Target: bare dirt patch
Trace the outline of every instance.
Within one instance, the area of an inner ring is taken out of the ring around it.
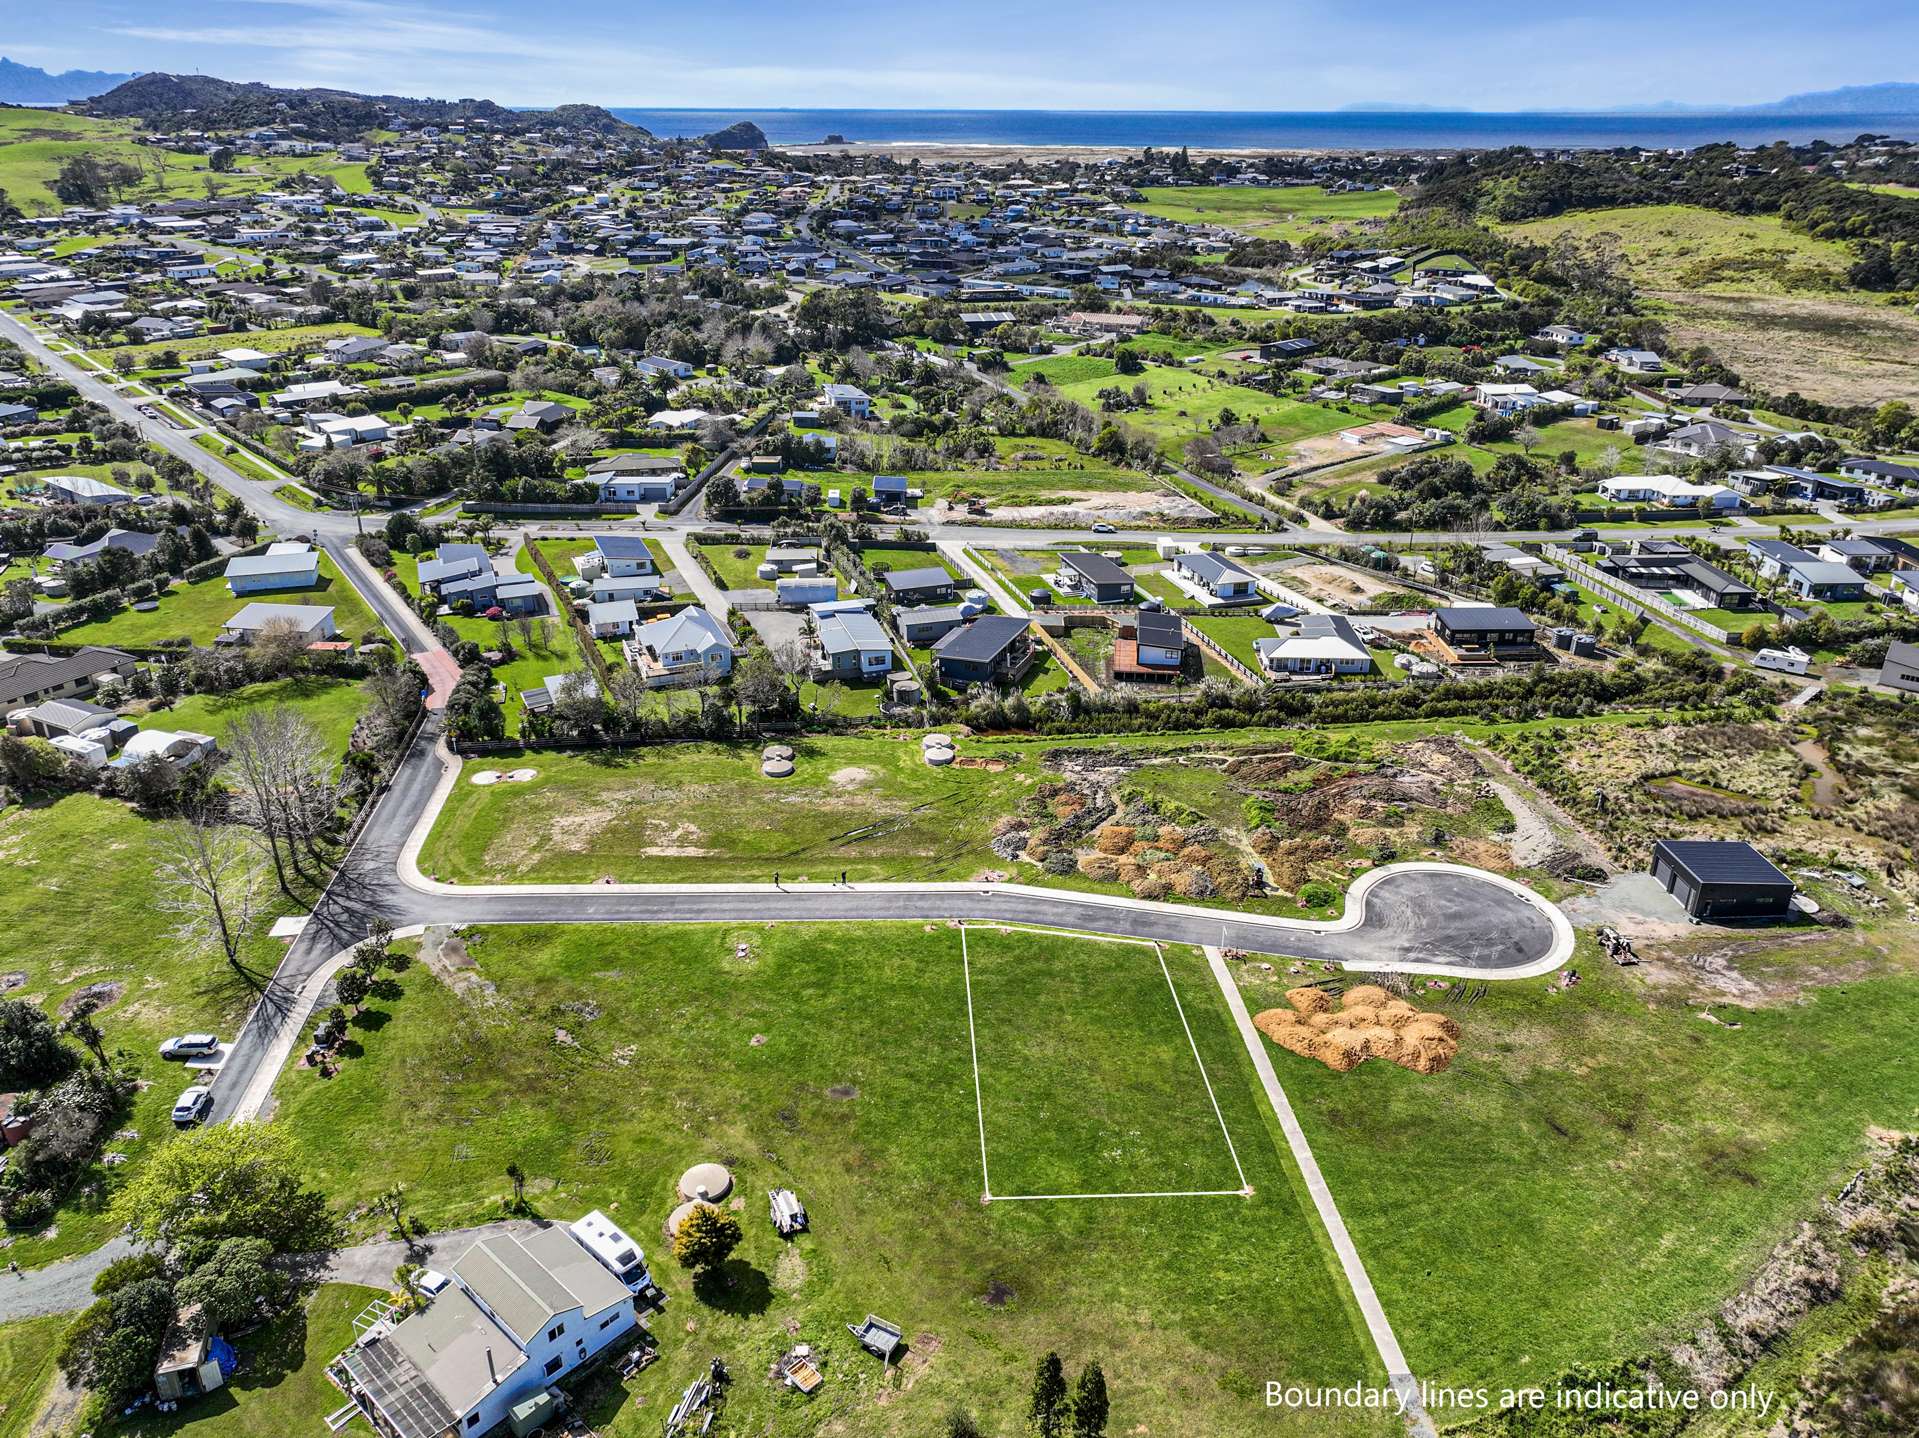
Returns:
[[[59,1010],[62,1017],[70,1016],[84,1003],[92,1001],[97,1009],[107,1008],[118,1002],[125,990],[124,983],[117,981],[103,981],[89,984],[67,996],[60,1005]]]
[[[1660,944],[1640,944],[1641,972],[1648,982],[1663,988],[1678,989],[1710,1000],[1716,997],[1751,1009],[1795,1002],[1810,990],[1861,980],[1885,968],[1885,954],[1855,934],[1836,934],[1828,929],[1812,927],[1797,930],[1766,930],[1700,939],[1691,935]]]
[[[845,789],[862,787],[871,781],[874,776],[871,770],[858,766],[847,766],[834,771],[829,777],[829,782],[837,789]]]
[[[933,517],[940,522],[961,523],[1028,524],[1038,526],[1082,527],[1085,521],[1103,521],[1121,525],[1204,520],[1213,514],[1205,505],[1181,493],[1156,488],[1130,492],[1075,491],[1065,487],[1053,497],[1060,502],[1042,505],[988,505],[985,516],[943,500],[934,505]]]
[[[1305,564],[1287,566],[1280,576],[1283,582],[1325,602],[1348,607],[1358,607],[1379,596],[1400,591],[1389,575],[1364,573],[1329,564]]]

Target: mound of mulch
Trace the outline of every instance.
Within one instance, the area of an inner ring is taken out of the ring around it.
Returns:
[[[1287,1007],[1265,1010],[1252,1019],[1256,1028],[1285,1050],[1320,1062],[1339,1073],[1349,1072],[1368,1058],[1379,1058],[1420,1074],[1436,1074],[1448,1067],[1458,1052],[1459,1026],[1450,1016],[1421,1010],[1375,985],[1359,985],[1348,990],[1338,999],[1323,989],[1307,986],[1286,992]]]

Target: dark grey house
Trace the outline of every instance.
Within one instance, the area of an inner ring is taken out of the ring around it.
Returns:
[[[985,615],[947,633],[932,649],[940,681],[955,687],[984,683],[991,684],[1012,683],[1023,677],[1035,653],[1027,619],[1008,616]]]
[[[1074,576],[1074,592],[1089,597],[1096,603],[1103,605],[1129,604],[1134,596],[1134,579],[1123,566],[1101,554],[1079,551],[1066,551],[1060,555],[1061,574]]]
[[[903,640],[911,647],[926,647],[935,643],[960,625],[965,617],[960,606],[956,604],[941,605],[922,605],[895,609],[893,613],[894,622]]]
[[[1434,631],[1451,647],[1494,648],[1530,646],[1536,644],[1536,625],[1521,611],[1512,607],[1472,606],[1440,608],[1434,614]]]
[[[920,605],[942,603],[953,598],[955,591],[955,580],[943,567],[930,566],[886,572],[882,580],[887,596],[896,604]]]
[[[1788,912],[1795,884],[1752,846],[1742,841],[1697,840],[1661,840],[1654,844],[1651,874],[1697,919],[1781,917]]]

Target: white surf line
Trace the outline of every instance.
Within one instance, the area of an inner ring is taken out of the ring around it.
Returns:
[[[1241,1184],[1241,1196],[1251,1196],[1252,1189],[1246,1178],[1205,1066],[1164,958],[1163,946],[1155,943],[1153,947],[1181,1023],[1187,1037],[1201,1078]]]
[[[1348,1285],[1391,1384],[1404,1403],[1409,1426],[1420,1435],[1436,1433],[1420,1402],[1420,1385],[1412,1374],[1328,1185],[1272,1065],[1271,1059],[1219,948],[1207,945],[1204,951],[1294,1159],[1337,1256]]]
[[[965,982],[970,1047],[971,1051],[983,1182],[982,1203],[993,1202],[994,1196],[991,1191],[983,1113],[983,1102],[977,1053],[977,1044],[973,1002],[970,985],[970,962],[966,940],[966,926],[961,924],[963,974]]]

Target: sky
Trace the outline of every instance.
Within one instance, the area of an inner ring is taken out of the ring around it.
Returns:
[[[677,0],[0,0],[0,50],[17,62],[53,69],[196,72],[273,84],[536,105],[573,101],[645,108],[912,108],[1316,110],[1384,104],[1457,109],[1592,109],[1677,102],[1699,105],[1755,103],[1848,84],[1919,80],[1919,7],[1894,0],[1692,0],[1558,0],[1534,7],[1434,5],[1430,0],[1043,0],[918,4],[911,0]]]

